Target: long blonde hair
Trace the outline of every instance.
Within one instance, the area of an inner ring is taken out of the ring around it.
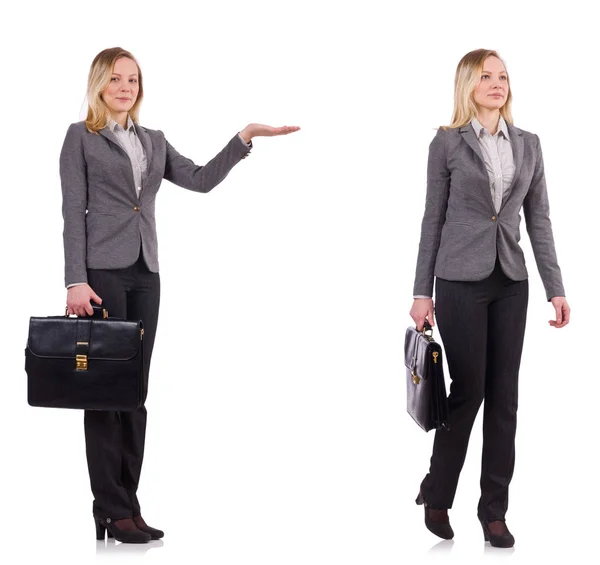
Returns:
[[[110,112],[101,95],[110,82],[115,63],[119,58],[126,57],[135,62],[138,68],[138,79],[139,91],[136,101],[128,113],[134,122],[138,123],[140,106],[143,99],[143,86],[142,73],[138,62],[130,52],[119,47],[105,49],[97,54],[92,63],[89,71],[87,92],[88,106],[87,117],[85,121],[87,129],[92,133],[96,133],[107,125]]]
[[[454,100],[454,110],[452,119],[452,123],[448,126],[442,126],[442,129],[455,128],[463,127],[469,123],[476,114],[477,110],[473,95],[475,89],[481,79],[481,74],[486,59],[491,56],[498,58],[504,65],[504,62],[495,50],[479,49],[467,53],[460,61],[457,67],[455,77]],[[512,89],[509,88],[509,92],[505,103],[500,110],[500,114],[506,121],[512,125],[513,121],[511,108],[512,98]],[[510,87],[510,79],[508,76],[509,85]]]

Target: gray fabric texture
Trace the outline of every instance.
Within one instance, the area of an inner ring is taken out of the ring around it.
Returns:
[[[515,171],[512,183],[504,192],[499,213],[495,208],[491,193],[487,169],[473,128],[471,124],[463,127],[444,130],[440,128],[430,145],[427,174],[427,196],[422,224],[413,295],[432,296],[434,277],[455,281],[481,281],[492,273],[497,255],[505,275],[515,281],[527,279],[528,275],[523,252],[519,245],[522,208],[538,269],[548,298],[565,295],[559,266],[557,260],[549,212],[549,205],[541,146],[538,136],[508,124],[509,136],[513,150]]]
[[[204,166],[199,166],[176,151],[160,130],[153,130],[136,124],[136,132],[145,151],[148,166],[142,177],[142,189],[138,197],[130,158],[109,128],[105,127],[97,134],[90,133],[82,121],[70,125],[60,155],[60,175],[63,199],[62,210],[64,222],[65,285],[87,281],[87,269],[122,269],[134,264],[138,257],[141,242],[145,261],[152,273],[159,271],[157,237],[155,219],[155,200],[163,178],[181,187],[198,192],[208,192],[222,181],[236,164],[251,151],[237,133],[220,152]]]

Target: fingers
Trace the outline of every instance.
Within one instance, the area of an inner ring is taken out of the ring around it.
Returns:
[[[281,132],[281,134],[287,134],[292,133],[301,129],[297,126],[284,126],[280,128]]]
[[[432,328],[433,327],[435,326],[434,313],[433,308],[430,308],[428,309],[427,318]]]
[[[414,300],[414,301],[409,314],[415,323],[417,331],[423,331],[425,320],[427,319],[432,328],[435,325],[434,320],[434,312],[433,301],[430,299],[425,299],[419,298]]]
[[[276,136],[281,135],[286,135],[297,131],[300,130],[300,126],[283,126],[279,127],[274,127],[270,128],[270,135]]]
[[[565,327],[570,321],[570,309],[567,303],[563,303],[556,308],[556,320],[549,320],[549,323],[552,327],[559,328]]]
[[[68,293],[67,306],[67,315],[76,315],[81,317],[92,316],[94,312],[90,301],[92,300],[98,304],[102,304],[102,299],[92,290],[88,287],[89,290],[86,293],[85,289],[78,289],[72,293]]]
[[[562,323],[562,305],[560,305],[555,308],[556,316],[556,321],[557,325],[561,325]]]

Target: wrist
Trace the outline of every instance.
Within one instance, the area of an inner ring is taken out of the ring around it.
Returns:
[[[239,132],[239,134],[246,143],[250,143],[251,140],[253,136],[252,135],[249,131],[247,127],[245,128]]]

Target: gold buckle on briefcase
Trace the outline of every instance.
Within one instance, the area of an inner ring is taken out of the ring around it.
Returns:
[[[415,370],[411,370],[412,378],[413,381],[415,385],[417,385],[419,384],[421,379],[420,378],[414,371]]]
[[[87,355],[76,355],[76,370],[81,371],[87,371],[88,369],[88,359]]]

